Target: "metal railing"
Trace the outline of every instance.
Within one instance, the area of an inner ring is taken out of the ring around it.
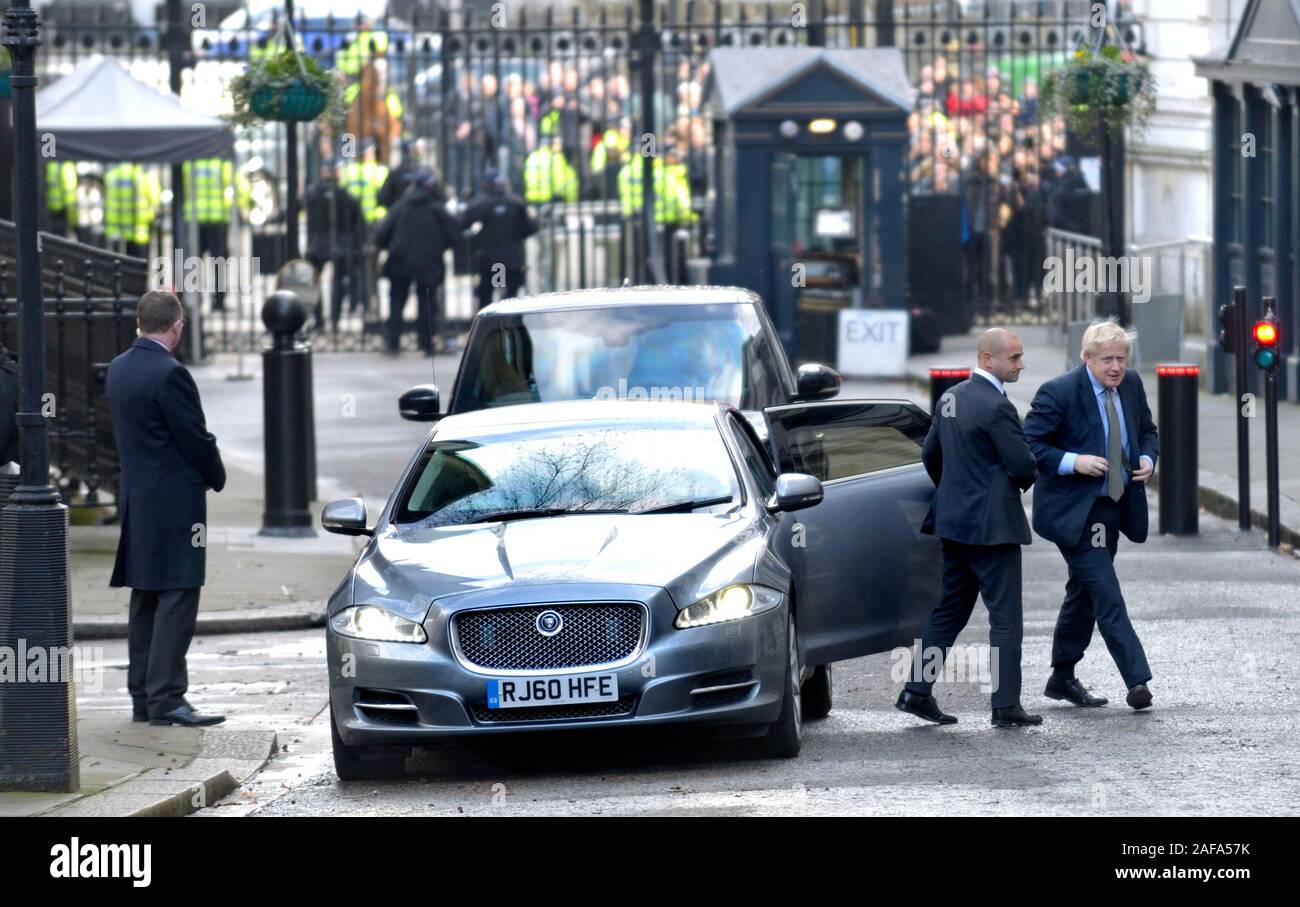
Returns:
[[[1059,290],[1044,290],[1044,302],[1049,328],[1049,340],[1053,343],[1065,342],[1069,322],[1090,321],[1096,316],[1096,287],[1079,291],[1073,280],[1074,268],[1072,263],[1086,256],[1095,260],[1101,256],[1102,244],[1100,238],[1049,226],[1045,233],[1047,260],[1056,259],[1068,284]]]
[[[1205,334],[1211,325],[1215,325],[1217,316],[1212,310],[1212,261],[1213,237],[1201,235],[1190,235],[1184,238],[1142,243],[1131,243],[1128,251],[1132,255],[1152,258],[1151,271],[1154,278],[1151,292],[1156,293],[1175,293],[1183,299],[1184,331],[1189,334]]]
[[[97,507],[106,505],[99,492],[108,491],[116,498],[120,470],[111,419],[105,394],[105,378],[109,362],[130,345],[135,336],[135,306],[146,285],[144,262],[74,245],[42,233],[42,267],[45,326],[46,399],[42,400],[42,411],[47,417],[52,469],[65,502],[71,507]],[[0,343],[21,358],[24,353],[18,343],[18,308],[12,252],[13,224],[0,220]]]

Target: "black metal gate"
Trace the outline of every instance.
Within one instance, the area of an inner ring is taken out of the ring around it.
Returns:
[[[561,2],[540,11],[532,4],[459,3],[455,12],[433,1],[390,2],[377,20],[296,17],[302,49],[339,73],[350,100],[347,124],[338,136],[304,128],[300,164],[304,185],[313,184],[322,161],[373,163],[395,173],[426,165],[440,173],[453,210],[467,201],[488,166],[536,204],[543,231],[529,243],[528,291],[614,285],[646,274],[634,228],[640,204],[637,175],[628,169],[644,149],[684,176],[689,202],[661,218],[658,233],[671,279],[686,281],[688,259],[709,254],[713,162],[712,127],[702,102],[712,47],[804,44],[849,47],[894,43],[900,48],[917,93],[906,176],[912,197],[954,196],[938,232],[911,232],[916,243],[935,236],[934,246],[911,250],[915,262],[947,262],[955,236],[963,251],[962,291],[972,319],[1039,319],[1042,241],[1035,237],[1054,163],[1066,146],[1062,124],[1039,116],[1036,85],[1085,35],[1089,0],[1004,0],[885,3],[839,0],[803,3],[660,0],[654,4],[653,135],[643,135],[636,46],[637,2]],[[271,8],[256,16],[227,4],[206,4],[206,21],[178,35],[155,23],[133,23],[122,9],[61,0],[42,8],[47,38],[36,59],[45,85],[89,53],[111,54],[137,76],[167,91],[169,40],[184,43],[183,101],[198,110],[224,111],[229,80],[270,45],[282,14]],[[247,294],[200,293],[206,347],[213,350],[255,349],[263,334],[256,316],[282,249],[287,193],[285,182],[284,128],[270,124],[240,131],[235,166],[246,181],[252,203],[236,213],[228,234],[231,255],[259,261],[261,275]],[[347,313],[318,339],[317,349],[375,349],[388,308],[371,260],[365,307]],[[449,329],[457,330],[473,313],[467,254],[462,252],[444,293]],[[529,161],[541,148],[559,155],[573,180],[544,198],[529,183]],[[102,243],[102,218],[96,214],[98,166],[81,165],[83,197],[78,236]],[[166,261],[174,247],[168,206],[162,206],[151,244],[151,255]],[[912,305],[951,306],[951,300],[927,300],[929,289],[913,286]],[[159,170],[158,180],[168,190],[169,173]]]

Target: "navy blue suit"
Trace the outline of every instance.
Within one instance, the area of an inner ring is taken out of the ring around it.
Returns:
[[[1015,706],[1020,702],[1023,625],[1021,547],[1032,540],[1020,496],[1034,481],[1035,461],[1024,437],[1016,409],[990,381],[977,374],[953,387],[941,400],[922,450],[923,463],[937,488],[921,531],[940,537],[943,548],[943,592],[923,634],[920,657],[924,666],[933,650],[942,649],[945,661],[954,642],[969,620],[977,597],[982,595],[989,612],[991,646],[996,653],[998,674],[992,696],[992,708]],[[933,684],[923,676],[907,682],[907,690],[929,696]]]
[[[138,337],[129,349],[112,360],[107,373],[107,394],[121,466],[118,507],[122,530],[110,585],[132,587],[128,633],[128,687],[136,712],[157,718],[183,705],[187,682],[185,658],[197,618],[199,590],[205,579],[206,489],[222,490],[227,476],[213,435],[207,431],[198,390],[189,372],[171,353],[153,341]]]
[[[1033,529],[1044,538],[1057,544],[1070,569],[1065,596],[1054,634],[1052,665],[1058,673],[1070,675],[1087,648],[1095,625],[1099,630],[1129,689],[1152,678],[1143,648],[1129,619],[1114,566],[1120,532],[1136,543],[1144,542],[1148,533],[1148,510],[1144,484],[1130,479],[1145,455],[1154,467],[1159,456],[1159,439],[1139,374],[1129,369],[1118,388],[1119,417],[1123,422],[1126,485],[1118,503],[1106,495],[1107,477],[1089,477],[1073,472],[1059,474],[1063,458],[1070,453],[1107,457],[1107,432],[1085,364],[1042,384],[1023,426],[1040,473],[1034,485]]]

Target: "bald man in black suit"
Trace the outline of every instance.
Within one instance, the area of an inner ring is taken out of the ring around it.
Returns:
[[[1025,712],[1021,704],[1021,645],[1023,633],[1021,547],[1033,540],[1020,497],[1034,482],[1037,468],[1015,408],[1006,397],[1003,384],[1016,381],[1023,367],[1023,346],[1015,333],[994,327],[980,337],[977,348],[978,365],[971,377],[952,388],[941,399],[922,450],[923,463],[937,488],[921,531],[940,537],[943,549],[943,593],[925,628],[913,675],[895,703],[898,709],[939,724],[956,723],[956,717],[942,712],[932,694],[933,677],[971,616],[977,596],[981,595],[989,612],[990,642],[997,670],[992,691],[992,723],[999,727],[1040,724],[1042,717]]]

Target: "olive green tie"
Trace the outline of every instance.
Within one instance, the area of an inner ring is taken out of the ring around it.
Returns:
[[[1119,421],[1115,407],[1113,390],[1107,389],[1105,393],[1105,405],[1108,427],[1107,459],[1108,463],[1107,482],[1107,494],[1114,501],[1118,502],[1123,494],[1123,448]]]

